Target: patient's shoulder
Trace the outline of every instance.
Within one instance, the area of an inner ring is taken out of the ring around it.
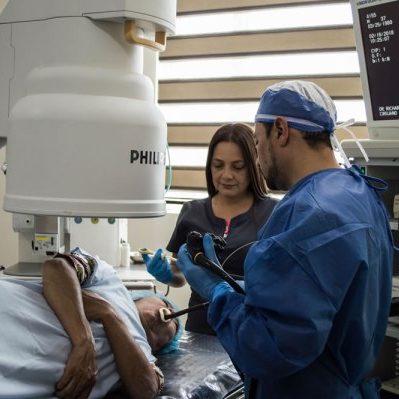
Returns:
[[[113,266],[109,264],[104,260],[99,257],[98,255],[89,253],[89,252],[81,248],[76,248],[70,253],[76,254],[86,260],[87,264],[89,265],[90,269],[89,277],[81,284],[83,288],[89,288],[96,285],[114,285],[120,282],[116,272]]]

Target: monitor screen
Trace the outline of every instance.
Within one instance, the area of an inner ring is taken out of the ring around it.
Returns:
[[[366,67],[372,115],[374,120],[378,121],[399,119],[399,1],[392,1],[383,3],[370,2],[367,6],[358,9],[358,13]],[[357,1],[357,4],[366,3]]]

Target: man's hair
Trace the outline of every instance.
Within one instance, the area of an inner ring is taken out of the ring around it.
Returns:
[[[315,149],[321,146],[326,146],[331,149],[332,149],[331,140],[330,141],[331,134],[328,132],[324,131],[322,132],[302,132],[303,138],[312,149]]]
[[[321,146],[326,146],[332,150],[331,140],[330,139],[331,135],[328,131],[316,132],[309,132],[301,131],[303,139],[304,139],[310,148],[315,149]],[[264,127],[266,132],[266,136],[269,137],[273,126],[273,124],[269,123],[262,123]]]
[[[240,123],[236,123],[232,124],[225,124],[218,129],[213,136],[209,145],[206,166],[206,172],[207,190],[210,197],[214,196],[217,192],[213,183],[211,167],[215,148],[221,142],[231,142],[237,144],[241,151],[249,174],[249,189],[257,200],[265,198],[267,194],[267,188],[263,177],[259,170],[259,166],[257,162],[257,153],[252,129],[247,125]]]
[[[265,129],[266,137],[269,138],[270,136],[273,125],[274,124],[270,123],[263,122],[262,125],[263,125]]]

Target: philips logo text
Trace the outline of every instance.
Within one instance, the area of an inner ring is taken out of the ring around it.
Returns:
[[[164,165],[165,163],[165,155],[163,152],[153,151],[145,151],[131,150],[130,153],[130,163],[150,164],[157,165],[159,164]]]

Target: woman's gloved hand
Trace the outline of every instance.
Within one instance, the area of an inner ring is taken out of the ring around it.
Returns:
[[[152,275],[159,281],[165,284],[169,284],[173,278],[173,274],[170,263],[169,263],[168,259],[164,256],[161,247],[154,253],[153,257],[146,254],[142,254],[142,257],[147,267],[147,271]]]

